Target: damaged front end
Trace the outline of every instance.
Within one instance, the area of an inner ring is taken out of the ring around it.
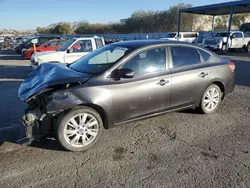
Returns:
[[[34,96],[27,101],[28,107],[25,112],[25,115],[22,116],[20,120],[24,126],[26,131],[26,137],[19,142],[24,142],[24,144],[30,144],[32,141],[37,140],[44,136],[54,134],[57,120],[63,113],[80,104],[82,104],[82,102],[77,96],[74,92],[69,89],[63,89],[58,91],[50,90],[42,93],[37,96]]]
[[[33,96],[30,100],[30,97],[26,102],[28,103],[28,107],[25,111],[25,113],[20,119],[21,122],[25,129],[26,135],[26,137],[18,141],[21,143],[26,144],[30,144],[32,141],[37,140],[43,136],[49,134],[53,132],[53,127],[51,124],[53,117],[46,112],[46,105],[49,101],[48,100],[48,95],[47,93],[45,94],[43,93],[37,96]]]
[[[26,132],[26,137],[20,140],[19,139],[19,143],[28,144],[46,135],[52,134],[55,132],[55,128],[56,122],[59,116],[63,113],[77,105],[81,104],[82,102],[72,90],[72,86],[80,85],[86,82],[91,76],[84,74],[72,71],[66,65],[56,64],[42,64],[39,68],[32,72],[24,81],[19,89],[19,96],[22,100],[28,104],[28,108],[25,110],[25,114],[21,117],[20,122],[24,125]]]

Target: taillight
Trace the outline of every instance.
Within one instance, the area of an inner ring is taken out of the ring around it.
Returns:
[[[235,64],[232,62],[231,62],[227,64],[232,71],[233,73],[235,70]]]

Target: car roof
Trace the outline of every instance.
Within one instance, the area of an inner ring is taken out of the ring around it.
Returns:
[[[77,40],[84,40],[97,39],[103,39],[100,37],[75,37],[72,39]]]
[[[132,40],[130,41],[125,41],[113,43],[110,45],[123,46],[121,47],[131,48],[135,48],[133,49],[137,48],[149,46],[153,45],[168,44],[187,44],[185,45],[196,46],[192,44],[187,42],[174,41],[170,40]]]
[[[60,41],[66,41],[66,39],[52,39],[47,42]]]

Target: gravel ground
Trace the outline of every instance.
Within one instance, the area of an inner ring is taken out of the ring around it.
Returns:
[[[105,131],[98,143],[88,151],[75,153],[64,151],[52,138],[44,139],[30,146],[22,146],[14,143],[24,134],[18,121],[26,106],[17,97],[18,88],[22,80],[30,72],[27,60],[21,60],[20,55],[14,55],[2,50],[0,54],[0,105],[0,139],[4,141],[0,147],[0,187],[122,187],[200,187],[204,188],[219,187],[250,187],[250,99],[250,56],[240,53],[236,58],[235,54],[228,55],[236,64],[236,79],[237,85],[234,92],[228,95],[221,105],[217,113],[210,115],[197,114],[191,110],[176,112],[124,125]]]

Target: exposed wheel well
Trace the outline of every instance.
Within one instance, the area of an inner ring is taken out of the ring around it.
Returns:
[[[223,101],[225,93],[225,88],[222,82],[218,81],[215,81],[211,83],[214,84],[218,86],[223,94],[222,98],[221,98]]]
[[[108,117],[104,109],[101,107],[97,105],[93,104],[84,104],[79,106],[86,106],[92,108],[97,111],[100,115],[103,121],[103,125],[105,129],[108,129],[109,126]]]

